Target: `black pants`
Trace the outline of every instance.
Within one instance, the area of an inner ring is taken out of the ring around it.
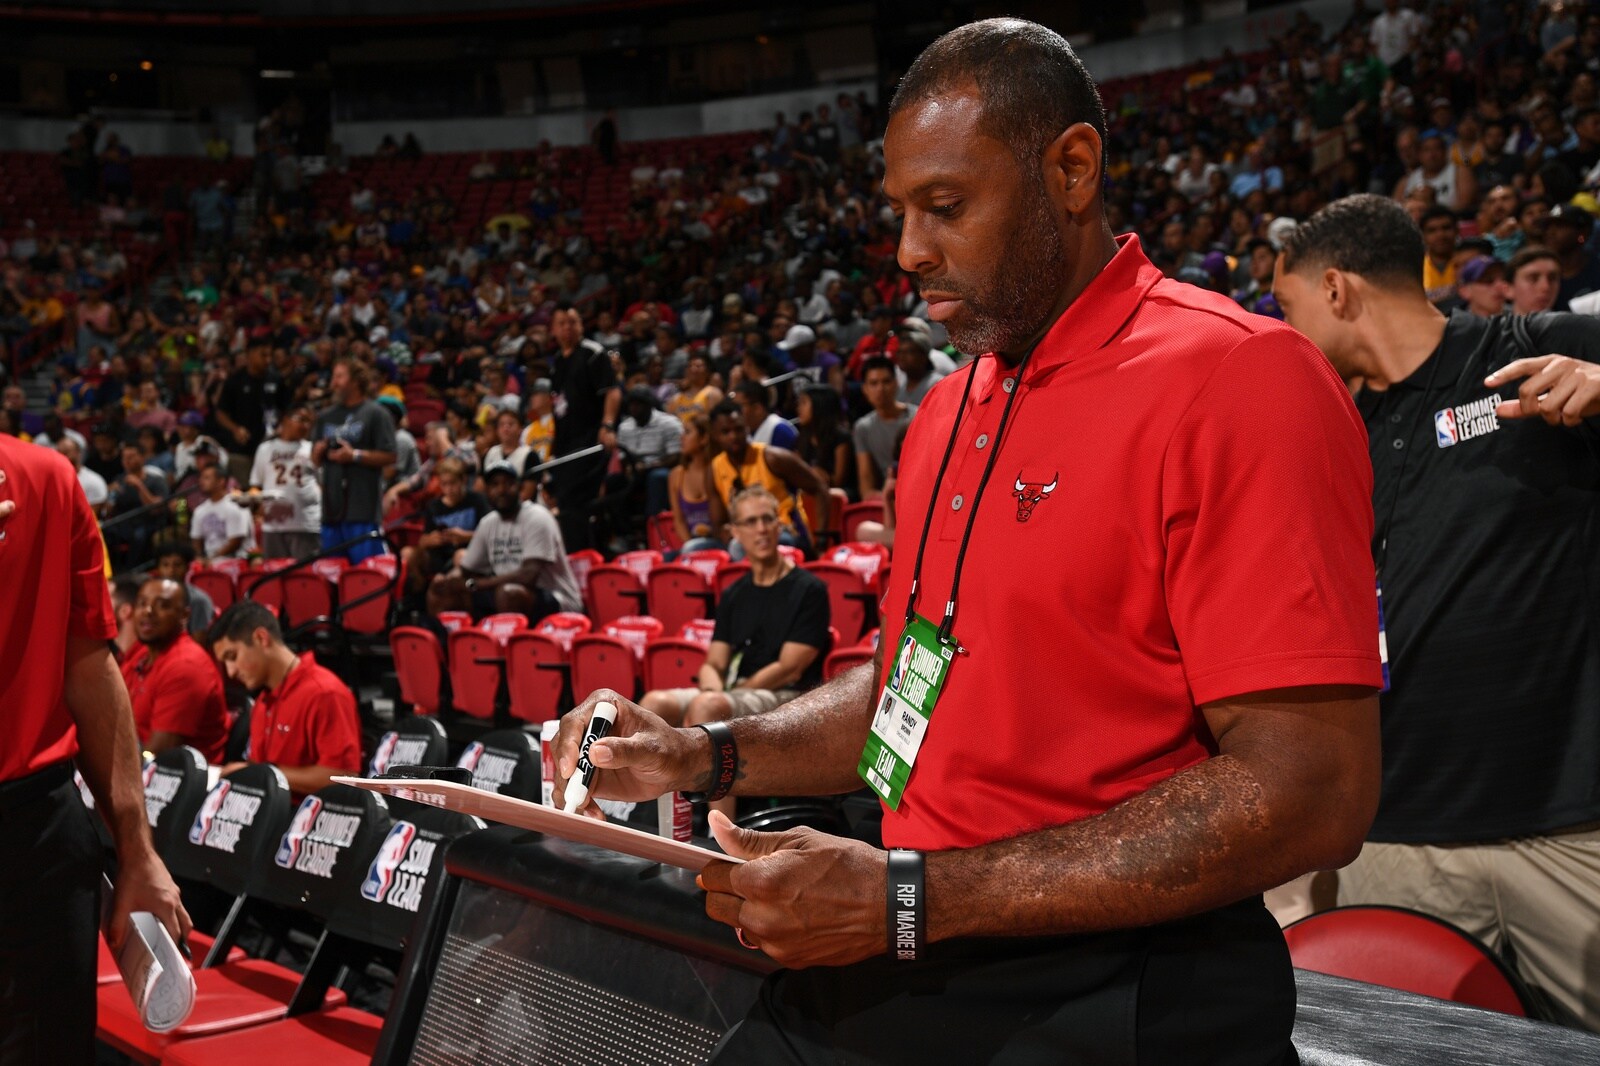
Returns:
[[[876,959],[848,967],[779,972],[768,978],[748,1016],[723,1040],[712,1060],[720,1066],[759,1062],[765,1066],[963,1063],[1152,1066],[1219,1064],[1243,1066],[1293,1066],[1299,1061],[1290,1041],[1295,1009],[1293,976],[1282,935],[1258,897],[1198,916],[1152,928],[1076,937],[953,941],[934,945],[930,959],[913,964]]]
[[[591,516],[604,505],[601,501],[601,491],[605,483],[608,456],[602,452],[564,464],[550,471],[550,489],[558,508],[557,518],[567,554],[593,547],[595,539],[591,529]]]
[[[23,1066],[92,1063],[95,1052],[96,1006],[95,985],[101,852],[89,815],[68,774],[64,782],[40,797],[12,805],[6,803],[4,786],[0,786],[0,906],[0,1066]]]

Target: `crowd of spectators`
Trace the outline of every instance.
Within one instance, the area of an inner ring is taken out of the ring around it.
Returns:
[[[288,133],[267,121],[258,136],[253,219],[242,222],[225,187],[165,190],[159,214],[145,211],[123,179],[127,150],[94,122],[76,132],[61,165],[68,187],[111,208],[92,237],[77,242],[20,228],[1,250],[0,329],[8,339],[45,324],[61,328],[50,410],[31,410],[14,389],[0,408],[0,428],[77,450],[86,486],[107,517],[133,512],[108,538],[118,568],[148,562],[154,538],[187,515],[149,506],[180,488],[189,515],[208,501],[201,472],[217,466],[220,493],[260,489],[274,548],[301,555],[405,513],[428,517],[423,576],[447,576],[486,507],[484,472],[505,465],[518,477],[520,499],[552,508],[566,551],[639,547],[648,515],[668,511],[680,541],[730,544],[725,513],[736,484],[763,483],[778,497],[786,541],[815,552],[830,487],[856,501],[891,494],[897,442],[928,388],[962,362],[896,262],[897,224],[879,189],[881,115],[866,95],[839,94],[833,104],[776,121],[745,150],[714,155],[662,145],[635,152],[598,127],[593,149],[481,155],[472,182],[515,178],[533,191],[481,228],[461,223],[457,204],[435,183],[380,194],[358,176],[339,204],[314,196]],[[1344,24],[1331,32],[1301,12],[1262,57],[1226,53],[1163,93],[1148,78],[1108,84],[1107,200],[1114,230],[1137,235],[1163,271],[1277,316],[1271,286],[1278,249],[1297,220],[1350,191],[1378,191],[1400,200],[1426,233],[1425,282],[1435,302],[1486,314],[1579,306],[1600,280],[1589,246],[1600,206],[1589,191],[1600,179],[1600,17],[1566,6],[1437,4],[1417,11],[1390,0],[1376,13],[1357,1]],[[175,241],[169,274],[148,288],[113,289],[126,265],[110,235],[126,225]],[[598,232],[570,191],[570,178],[613,172],[624,169],[630,189],[621,223]],[[251,538],[193,535],[200,555],[260,550]],[[385,155],[414,161],[423,149],[409,136]]]

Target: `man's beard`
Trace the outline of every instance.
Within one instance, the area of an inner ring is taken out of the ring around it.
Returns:
[[[991,352],[1014,353],[1048,324],[1045,320],[1055,306],[1064,283],[1065,266],[1062,256],[1062,234],[1060,222],[1053,214],[1042,181],[1036,177],[1029,182],[1028,203],[1006,243],[1010,250],[993,275],[970,287],[950,284],[952,279],[941,280],[940,289],[960,298],[963,304],[956,318],[945,323],[952,343],[962,352],[976,356]]]

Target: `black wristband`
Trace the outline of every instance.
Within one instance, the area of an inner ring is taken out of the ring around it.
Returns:
[[[925,863],[922,852],[903,849],[889,849],[888,854],[887,903],[888,946],[890,957],[898,961],[917,961],[925,955],[926,945]]]
[[[707,802],[722,799],[731,792],[737,773],[737,745],[730,727],[726,722],[710,722],[697,725],[710,737],[712,747],[711,776],[711,787],[705,792],[684,792],[684,797],[692,802]]]

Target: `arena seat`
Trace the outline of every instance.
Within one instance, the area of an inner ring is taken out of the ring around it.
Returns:
[[[831,622],[844,646],[855,645],[868,628],[876,623],[876,604],[878,598],[858,571],[842,564],[829,562],[805,563],[805,569],[823,581],[828,589]]]
[[[683,639],[699,645],[703,649],[707,647],[714,638],[715,630],[715,619],[696,619],[684,625],[681,630],[679,636]]]
[[[572,689],[574,700],[580,702],[597,689],[610,688],[629,698],[636,696],[638,660],[631,647],[618,638],[599,634],[591,634],[575,638],[570,656],[572,667]]]
[[[703,568],[680,562],[660,564],[648,574],[646,581],[649,614],[661,621],[666,631],[677,632],[692,619],[709,617],[712,613],[715,596]]]
[[[881,577],[888,565],[891,557],[891,552],[885,545],[869,542],[852,541],[840,545],[827,553],[826,560],[850,568],[858,573],[871,591],[878,595],[882,593]]]
[[[698,549],[680,556],[676,561],[694,568],[706,578],[708,585],[715,585],[718,572],[722,567],[730,564],[731,558],[728,552],[721,549]]]
[[[647,594],[642,578],[636,570],[616,563],[594,565],[589,572],[588,593],[591,617],[596,624],[601,626],[621,616],[643,614],[647,609]]]
[[[850,669],[873,661],[873,650],[856,647],[848,647],[831,651],[824,660],[823,679],[827,681]]]
[[[452,704],[455,710],[477,719],[493,720],[501,689],[500,644],[492,635],[473,628],[464,628],[449,635],[447,658],[452,690]]]
[[[232,572],[205,567],[193,569],[188,576],[188,582],[208,596],[212,601],[218,612],[225,610],[235,602],[238,597],[238,587],[235,576]]]
[[[334,618],[337,599],[336,584],[337,576],[330,577],[326,569],[320,571],[314,566],[285,574],[278,579],[283,595],[280,617],[285,628],[304,626],[314,621]]]
[[[1523,1017],[1536,1015],[1526,988],[1514,972],[1481,942],[1447,921],[1413,910],[1384,906],[1348,906],[1317,913],[1286,926],[1284,934],[1294,966]]]
[[[671,511],[650,515],[646,522],[646,542],[651,549],[661,553],[674,552],[681,548],[683,543],[678,536]]]
[[[494,638],[502,647],[513,634],[525,631],[527,627],[527,618],[523,614],[512,612],[489,615],[480,620],[476,628]]]
[[[660,620],[650,615],[628,615],[615,619],[604,626],[602,631],[607,635],[619,639],[633,650],[636,660],[642,663],[645,647],[649,642],[662,636],[665,628]]]
[[[884,506],[882,500],[870,500],[850,504],[845,508],[841,518],[841,534],[844,542],[858,541],[859,526],[866,521],[882,523],[884,519]]]
[[[541,620],[535,628],[536,632],[548,636],[560,645],[564,653],[570,653],[572,642],[576,637],[589,633],[593,627],[593,622],[587,615],[574,612],[559,612],[547,616]]]
[[[430,766],[442,764],[447,757],[448,745],[447,735],[442,725],[435,717],[414,715],[402,719],[380,737],[366,771],[369,777],[378,776],[397,766]]]
[[[391,798],[387,803],[393,822],[367,861],[364,877],[343,882],[326,921],[327,941],[322,953],[330,962],[352,963],[371,951],[391,954],[411,947],[417,925],[427,922],[439,893],[426,891],[442,873],[448,844],[457,837],[485,827],[480,819]],[[249,1064],[316,1063],[320,1066],[354,1066],[371,1062],[388,1018],[403,1019],[404,1012],[393,1005],[384,1017],[346,1006],[294,1015],[252,1029],[186,1041],[163,1058],[163,1066],[245,1066]]]
[[[719,600],[733,584],[750,572],[750,563],[742,561],[728,563],[717,570],[715,582],[715,590]]]
[[[341,572],[337,580],[340,623],[347,632],[370,636],[380,636],[386,631],[391,611],[404,584],[404,576],[394,556],[375,556]]]
[[[433,631],[419,627],[400,626],[390,631],[390,646],[398,681],[400,702],[423,714],[438,715],[449,705],[445,690],[446,671],[443,652]]]
[[[540,802],[543,771],[538,737],[520,729],[505,729],[486,733],[466,746],[456,765],[471,772],[474,787],[512,797],[536,802]]]
[[[577,552],[569,553],[567,559],[582,596],[588,603],[588,576],[593,567],[604,563],[604,557],[595,549],[584,549]]]
[[[441,611],[435,618],[448,634],[456,632],[464,628],[470,628],[473,624],[470,613],[463,611]]]
[[[510,703],[510,714],[514,719],[531,724],[538,724],[559,716],[567,683],[568,667],[565,650],[554,638],[543,633],[523,631],[512,634],[505,645],[506,679]]]
[[[684,687],[698,687],[698,672],[706,657],[706,647],[696,642],[680,638],[663,637],[652,640],[646,645],[642,664],[643,686],[645,690]]]

